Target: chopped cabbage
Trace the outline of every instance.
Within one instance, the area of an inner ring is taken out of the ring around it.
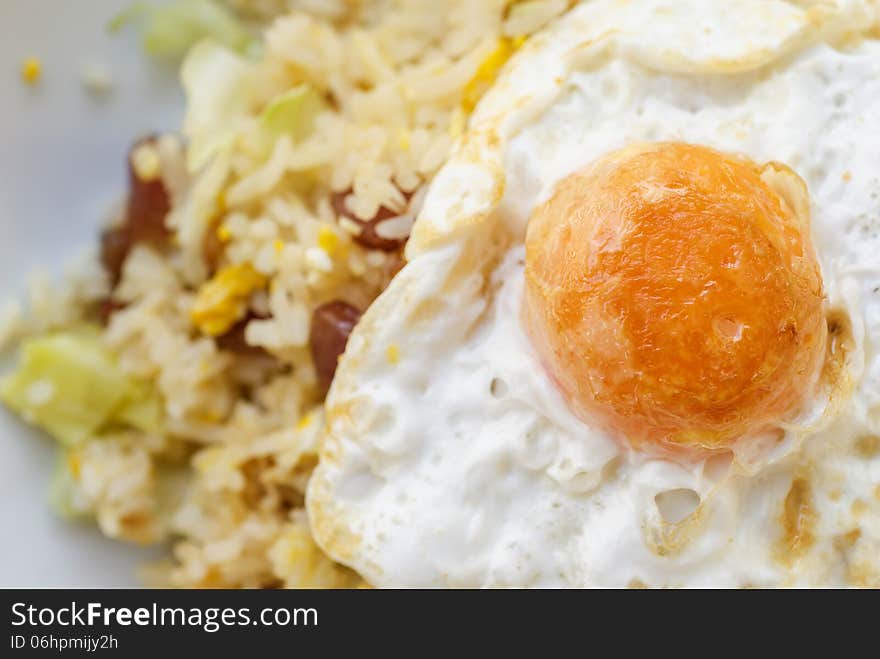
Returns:
[[[88,505],[81,500],[83,496],[76,491],[76,479],[79,469],[79,462],[75,453],[65,450],[59,450],[47,493],[50,507],[60,517],[71,519],[85,516],[89,514]]]
[[[64,446],[75,446],[110,424],[124,425],[150,432],[158,431],[161,424],[161,403],[153,387],[147,383],[133,379],[122,372],[112,354],[102,343],[99,330],[92,326],[26,339],[22,344],[21,360],[17,370],[0,380],[0,400],[25,420],[45,430]]]
[[[144,48],[152,56],[180,59],[197,42],[209,38],[232,50],[243,53],[252,48],[256,42],[254,36],[234,15],[231,11],[215,0],[178,0],[162,6],[155,6],[142,2],[137,3],[116,17],[110,24],[110,30],[116,30],[131,22],[141,25]]]
[[[129,393],[120,409],[116,412],[112,420],[116,423],[149,433],[157,434],[162,431],[162,400],[157,390],[150,384],[145,382],[131,381]]]
[[[212,41],[202,41],[189,52],[182,65],[181,78],[187,101],[187,110],[182,130],[190,142],[188,150],[188,166],[191,171],[197,171],[207,164],[216,153],[232,145],[244,119],[248,117],[251,103],[251,91],[250,76],[253,69],[251,64],[233,52]]]
[[[311,85],[305,83],[297,86],[288,91],[278,95],[266,107],[259,118],[260,140],[260,148],[265,151],[269,151],[276,140],[285,135],[289,135],[294,141],[302,140],[312,131],[315,117],[325,106],[320,96]]]

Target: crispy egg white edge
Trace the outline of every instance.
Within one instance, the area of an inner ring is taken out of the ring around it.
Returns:
[[[505,182],[503,162],[505,147],[520,128],[536,118],[555,100],[567,76],[613,48],[615,54],[662,73],[736,73],[756,69],[808,46],[852,32],[866,32],[876,25],[880,12],[880,3],[867,0],[792,3],[775,0],[723,0],[723,22],[700,22],[700,1],[690,0],[675,3],[645,2],[651,10],[632,16],[631,4],[617,0],[597,0],[580,5],[529,41],[510,61],[493,87],[480,102],[452,156],[433,181],[406,250],[407,264],[366,312],[352,334],[326,402],[327,417],[320,460],[308,487],[307,510],[316,541],[332,558],[357,570],[370,581],[382,581],[381,568],[361,555],[358,527],[336,497],[337,479],[349,444],[360,444],[353,415],[365,413],[362,373],[383,369],[389,345],[387,337],[431,321],[432,309],[424,306],[405,316],[400,309],[413,309],[412,300],[430,300],[472,273],[495,266],[496,258],[472,247],[491,232],[493,211],[503,197]],[[666,37],[673,45],[654,48],[638,39],[639,26],[653,20],[652,27],[668,27]],[[744,40],[718,38],[733,28],[750,37]],[[672,31],[682,24],[687,27],[686,35]]]

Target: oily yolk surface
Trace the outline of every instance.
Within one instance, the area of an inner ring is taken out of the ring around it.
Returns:
[[[821,273],[810,240],[805,204],[799,204],[776,183],[785,179],[805,196],[805,185],[794,173],[780,165],[759,166],[746,159],[690,144],[658,143],[630,147],[607,156],[561,182],[550,199],[533,213],[527,229],[524,324],[542,361],[578,416],[597,422],[635,447],[646,449],[728,449],[738,440],[766,431],[797,414],[814,388],[826,342]]]

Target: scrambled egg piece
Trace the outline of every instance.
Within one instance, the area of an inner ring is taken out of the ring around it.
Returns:
[[[39,58],[33,57],[29,57],[22,62],[21,71],[21,77],[24,82],[32,85],[37,83],[41,77],[42,73],[42,64]]]
[[[339,237],[333,230],[326,226],[322,226],[319,231],[318,238],[318,246],[332,257],[336,252],[339,245]]]
[[[205,283],[199,291],[191,312],[191,321],[204,334],[210,336],[220,336],[230,329],[246,312],[248,297],[255,291],[265,287],[266,278],[247,263],[224,267],[212,279]]]

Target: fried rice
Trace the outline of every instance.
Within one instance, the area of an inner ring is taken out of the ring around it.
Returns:
[[[402,265],[404,244],[427,185],[451,152],[473,106],[523,39],[569,7],[567,0],[449,0],[228,0],[228,5],[261,32],[257,46],[242,53],[204,40],[190,49],[181,69],[189,103],[182,133],[143,138],[128,155],[132,190],[102,236],[101,253],[76,264],[61,283],[35,277],[24,310],[13,302],[0,313],[0,342],[13,346],[98,326],[100,346],[112,356],[112,368],[147,393],[121,415],[118,405],[99,423],[62,441],[53,495],[66,515],[92,518],[105,536],[139,544],[169,543],[170,559],[145,571],[148,583],[186,587],[357,587],[360,577],[325,557],[312,540],[303,505],[308,478],[317,461],[323,398],[347,331]],[[44,381],[29,381],[25,399],[35,406],[52,393]],[[20,400],[5,401],[26,419],[56,433]],[[156,402],[155,414],[144,416],[148,401]]]

